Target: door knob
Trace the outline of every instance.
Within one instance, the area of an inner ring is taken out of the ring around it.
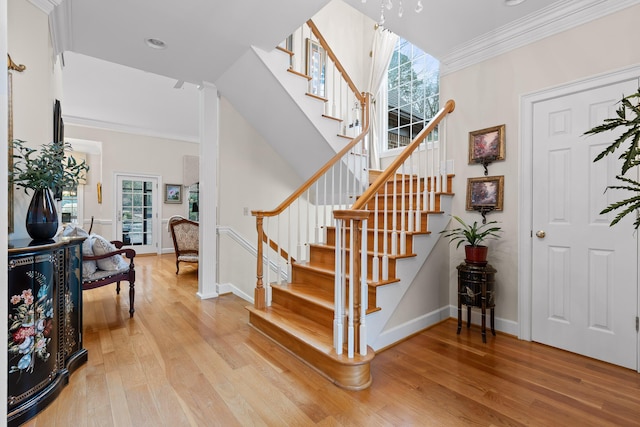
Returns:
[[[536,232],[536,236],[539,238],[544,238],[546,235],[545,231],[541,230],[540,230]]]

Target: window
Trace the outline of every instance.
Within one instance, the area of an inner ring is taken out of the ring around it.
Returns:
[[[63,223],[78,223],[79,216],[78,209],[78,187],[70,189],[63,189],[62,193],[61,206],[61,214]]]
[[[439,109],[439,61],[424,52],[406,40],[400,38],[395,48],[388,70],[387,96],[388,100],[388,134],[386,150],[407,146],[429,122]],[[437,129],[427,137],[427,141],[437,140]]]
[[[122,240],[125,245],[149,245],[153,243],[153,190],[155,186],[151,180],[138,180],[132,179],[122,181],[121,191],[122,203],[121,213],[122,231]]]

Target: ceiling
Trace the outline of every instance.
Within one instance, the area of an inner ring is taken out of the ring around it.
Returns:
[[[198,110],[196,85],[205,82],[215,83],[252,45],[269,51],[330,2],[343,2],[363,13],[376,22],[380,19],[381,0],[167,0],[28,0],[50,14],[53,46],[56,53],[64,52],[65,121],[69,123],[193,141],[198,141]],[[402,18],[398,17],[399,0],[393,0],[393,8],[385,12],[385,26],[441,60],[441,72],[445,74],[582,23],[639,3],[640,0],[527,0],[516,6],[507,6],[504,0],[421,0],[425,8],[418,15],[414,10],[418,0],[402,0],[405,8]],[[163,40],[168,45],[165,50],[152,49],[143,41],[149,37]],[[177,80],[187,82],[180,92],[172,89]],[[159,104],[156,99],[167,100]]]
[[[58,46],[58,51],[71,51],[177,79],[195,83],[205,81],[214,82],[252,45],[266,49],[270,49],[331,1],[343,1],[376,21],[380,18],[381,0],[306,0],[182,0],[178,2],[167,0],[58,0],[65,13],[63,36],[57,38],[64,46]],[[398,0],[393,0],[393,9],[386,11],[385,26],[438,58],[444,57],[456,48],[496,29],[501,28],[547,8],[575,4],[601,3],[608,0],[528,0],[516,6],[507,6],[504,0],[422,0],[425,9],[419,14],[414,11],[417,0],[403,0],[405,11],[402,18],[398,17]],[[144,38],[162,39],[168,45],[165,50],[152,49],[145,44]]]

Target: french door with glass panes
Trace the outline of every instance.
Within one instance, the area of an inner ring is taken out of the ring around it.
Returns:
[[[117,185],[116,220],[116,239],[123,241],[124,245],[133,247],[138,254],[145,253],[157,253],[160,235],[157,229],[158,215],[158,177],[150,176],[117,175],[116,179]]]

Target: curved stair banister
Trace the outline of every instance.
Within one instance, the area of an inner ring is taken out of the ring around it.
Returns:
[[[435,196],[448,190],[446,171],[442,164],[446,159],[445,140],[440,131],[437,157],[434,144],[424,151],[424,159],[414,155],[422,143],[455,107],[455,101],[449,100],[418,135],[374,181],[348,210],[335,211],[334,216],[336,220],[334,346],[337,354],[342,354],[345,340],[343,336],[345,329],[348,355],[352,358],[356,351],[361,355],[367,355],[365,314],[368,307],[368,277],[373,283],[386,280],[389,257],[407,255],[406,235],[426,232],[426,213],[440,210]],[[372,234],[374,239],[372,251],[367,244],[368,224],[373,221]],[[370,251],[372,256],[372,271],[370,275],[367,270],[367,255]],[[383,250],[379,248],[378,238],[383,238]],[[380,215],[383,223],[382,229],[378,228]],[[389,209],[392,219],[387,218]],[[342,324],[345,318],[348,325]]]
[[[336,192],[340,192],[347,188],[362,186],[363,177],[353,172],[358,168],[354,163],[357,157],[366,159],[365,137],[369,130],[369,110],[370,97],[367,93],[363,97],[363,120],[364,126],[363,131],[328,161],[311,177],[277,207],[271,211],[253,210],[252,215],[256,217],[256,224],[258,236],[257,254],[256,285],[254,296],[254,306],[258,309],[263,309],[269,304],[263,280],[263,266],[265,257],[269,266],[270,257],[264,253],[263,243],[267,243],[267,248],[271,249],[279,260],[286,259],[288,263],[293,261],[291,244],[285,249],[280,241],[273,241],[265,230],[265,222],[268,218],[281,216],[296,203],[300,206],[301,198],[306,197],[307,202],[306,207],[307,220],[310,220],[309,200],[314,199],[317,207],[321,199],[324,204],[324,215],[320,214],[316,208],[315,216],[311,221],[316,229],[329,225],[327,219],[331,222],[331,215],[326,213],[327,206],[333,211],[334,206],[347,207],[345,198],[334,198]],[[279,263],[277,278],[281,277],[281,268]],[[331,189],[327,186],[331,184],[335,185]],[[277,234],[281,234],[278,226]],[[283,234],[291,234],[289,230]],[[288,221],[292,215],[290,211]],[[346,179],[351,178],[352,183]],[[314,193],[309,192],[314,188]],[[319,223],[324,219],[324,224]]]

